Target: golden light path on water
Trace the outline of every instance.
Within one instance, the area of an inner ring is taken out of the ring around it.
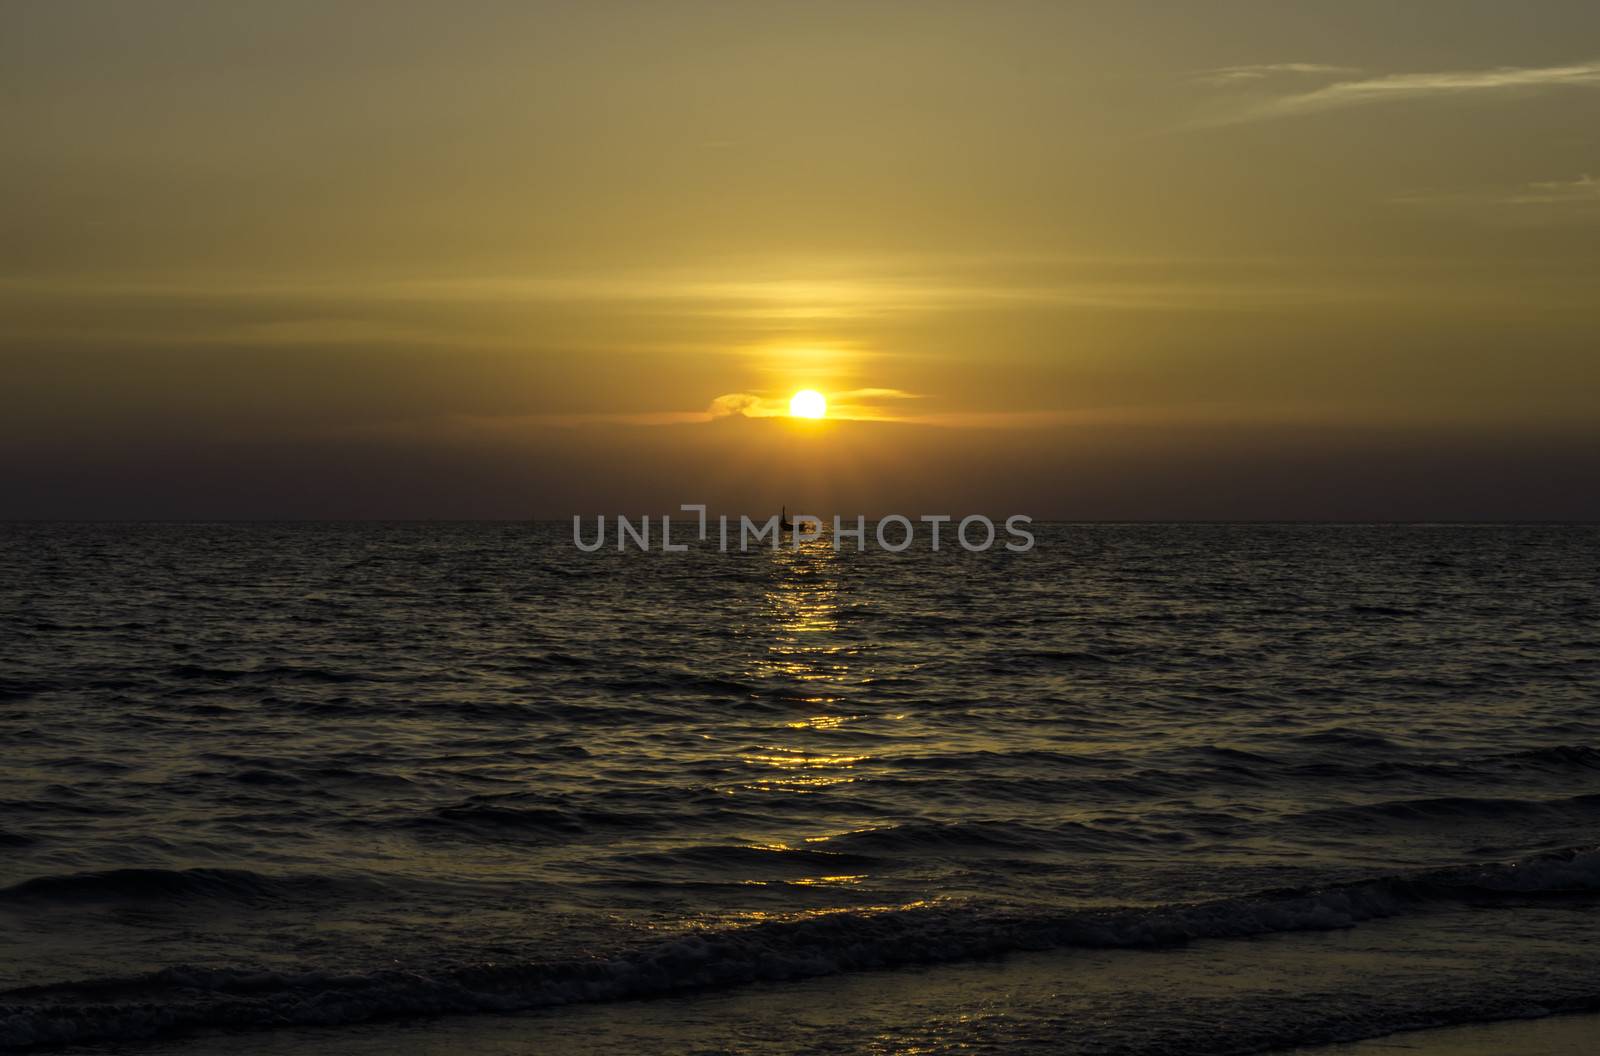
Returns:
[[[784,721],[785,728],[797,730],[835,729],[860,717],[835,711],[842,698],[836,694],[852,680],[852,649],[836,640],[842,596],[838,574],[840,558],[828,540],[817,540],[793,548],[783,547],[771,552],[772,583],[763,596],[763,614],[771,629],[765,656],[757,657],[749,674],[760,680],[801,684],[795,703],[804,706],[805,716]],[[764,752],[745,755],[746,759],[778,769],[778,775],[755,782],[753,788],[791,790],[820,787],[853,781],[852,768],[868,758],[861,755],[817,753],[791,744],[776,744]]]
[[[739,754],[742,762],[771,772],[724,790],[730,794],[811,793],[857,781],[860,769],[874,762],[872,755],[858,752],[819,752],[804,743],[807,734],[839,730],[866,717],[848,710],[846,690],[869,680],[857,645],[840,639],[841,611],[849,603],[841,579],[841,557],[826,537],[791,547],[786,544],[762,555],[770,561],[770,582],[761,599],[756,637],[765,645],[751,660],[746,675],[757,681],[795,687],[792,702],[797,712],[771,728],[769,742]],[[850,886],[869,880],[869,874],[840,872],[780,880],[751,880],[745,882],[763,886],[776,883],[805,887]],[[737,919],[753,922],[772,918],[821,915],[844,911],[842,906],[779,914],[756,911],[737,914]],[[802,837],[804,850],[826,853],[826,844],[842,832]],[[802,849],[788,842],[753,845],[776,854]],[[904,714],[885,716],[898,721]]]

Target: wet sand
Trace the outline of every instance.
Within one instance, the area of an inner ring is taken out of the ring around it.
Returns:
[[[1600,1015],[1563,1015],[1531,1020],[1517,1020],[1396,1034],[1357,1043],[1299,1049],[1300,1056],[1483,1056],[1585,1056],[1600,1047]]]

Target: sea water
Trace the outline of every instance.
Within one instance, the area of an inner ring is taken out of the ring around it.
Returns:
[[[1244,1052],[1438,1022],[1594,1006],[1600,995],[1600,653],[1600,527],[1549,525],[1035,525],[1031,551],[835,549],[825,538],[794,549],[579,552],[567,524],[10,524],[0,537],[0,1047],[185,1045],[238,1052],[300,1029],[285,1051],[395,1049],[394,1023],[420,1044],[471,1035],[487,1051],[858,1051]]]

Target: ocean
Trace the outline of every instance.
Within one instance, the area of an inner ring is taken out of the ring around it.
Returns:
[[[836,550],[826,538],[792,550],[580,553],[569,523],[15,524],[0,531],[0,1049],[119,1052],[850,1053],[1234,1053],[1268,1051],[1436,1024],[1600,1008],[1600,527],[1576,525],[1035,524],[1032,551]]]

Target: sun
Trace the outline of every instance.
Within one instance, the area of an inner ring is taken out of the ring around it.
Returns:
[[[789,404],[789,412],[792,417],[819,419],[824,417],[826,412],[826,400],[822,394],[814,390],[806,389],[793,394]]]

